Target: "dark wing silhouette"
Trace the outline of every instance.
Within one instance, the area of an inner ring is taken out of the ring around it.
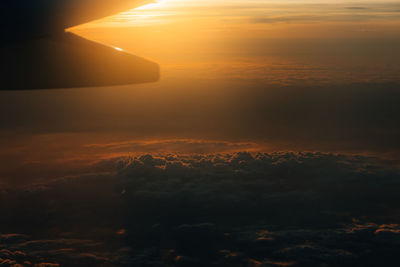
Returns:
[[[158,65],[149,61],[98,43],[92,42],[65,31],[65,29],[74,26],[120,12],[127,9],[133,8],[151,1],[131,0],[2,0],[0,12],[0,24],[3,30],[0,39],[0,90],[40,89],[103,86],[151,82],[159,80],[159,69]]]

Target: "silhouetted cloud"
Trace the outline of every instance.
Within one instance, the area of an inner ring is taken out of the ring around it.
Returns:
[[[0,266],[32,266],[45,267],[68,266],[72,266],[76,264],[79,266],[98,266],[111,260],[105,256],[108,254],[102,251],[101,252],[102,244],[97,241],[72,239],[40,240],[35,240],[28,236],[24,236],[24,238],[19,240],[4,240],[0,245]]]
[[[356,10],[367,10],[368,8],[367,7],[357,6],[347,6],[349,7],[345,7],[345,9]]]
[[[251,21],[254,23],[292,23],[296,22],[301,23],[317,22],[321,23],[328,22],[346,22],[369,21],[397,21],[398,17],[396,8],[399,6],[394,3],[372,3],[361,6],[342,6],[335,4],[324,4],[324,12],[321,12],[322,6],[317,3],[316,4],[305,6],[309,7],[305,11],[296,13],[292,12],[286,12],[292,14],[284,15],[276,15],[277,12],[264,12],[267,16],[253,18]],[[288,7],[280,6],[281,10],[290,10]],[[284,14],[282,11],[280,14]]]
[[[1,212],[8,215],[1,218],[2,232],[23,234],[0,234],[0,258],[7,264],[22,264],[26,261],[35,264],[58,264],[62,266],[213,266],[317,266],[322,263],[331,266],[352,266],[370,263],[376,267],[384,254],[386,262],[396,262],[399,249],[400,231],[398,213],[400,209],[398,191],[400,187],[399,169],[378,164],[375,158],[313,152],[295,153],[239,153],[193,154],[145,154],[133,157],[121,157],[109,160],[99,167],[99,173],[68,177],[30,186],[23,190],[5,190],[1,198],[9,204],[1,208]]]

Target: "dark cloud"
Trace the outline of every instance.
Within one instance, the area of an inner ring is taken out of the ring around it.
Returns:
[[[377,14],[371,13],[367,13],[363,14],[360,11],[367,10],[367,8],[357,7],[346,7],[345,9],[352,12],[348,14],[344,14],[338,15],[337,14],[319,15],[318,13],[314,14],[300,15],[267,16],[263,17],[257,17],[252,19],[251,22],[256,23],[297,23],[336,22],[363,22],[380,20],[385,21],[390,20],[397,21],[399,15],[395,14],[391,15],[385,14],[384,16]],[[354,11],[358,11],[360,12],[355,13]]]
[[[0,257],[3,261],[0,260],[0,266],[33,266],[44,267],[67,266],[74,266],[75,264],[79,266],[98,266],[110,261],[110,259],[105,257],[112,254],[102,251],[102,244],[97,241],[88,240],[66,239],[68,238],[52,240],[35,240],[28,236],[24,236],[24,240],[3,240],[0,245]]]
[[[368,8],[367,7],[357,6],[348,6],[350,7],[345,7],[345,9],[356,10],[367,10]]]
[[[0,235],[0,257],[5,264],[57,264],[64,266],[290,266],[378,266],[384,256],[387,263],[396,262],[400,237],[399,197],[400,173],[398,168],[378,164],[376,159],[369,157],[307,152],[301,153],[255,153],[241,152],[229,154],[146,154],[134,157],[115,158],[113,165],[109,160],[99,169],[109,168],[108,173],[68,177],[41,184],[29,186],[25,189],[5,190],[1,198],[9,204],[0,208],[3,215],[1,222],[3,233],[21,233]]]
[[[135,158],[119,172],[119,185],[125,193],[124,197],[130,202],[145,203],[160,199],[165,199],[160,202],[161,206],[152,207],[161,218],[163,213],[172,211],[170,207],[180,206],[184,203],[185,212],[197,211],[190,218],[199,222],[206,221],[208,214],[212,211],[216,214],[221,211],[226,215],[220,219],[233,222],[237,219],[236,215],[240,213],[240,220],[246,220],[244,214],[248,214],[251,221],[255,216],[265,220],[270,216],[259,211],[267,209],[285,216],[292,221],[297,219],[296,214],[283,212],[283,210],[309,207],[307,215],[301,214],[302,218],[309,216],[314,216],[318,217],[320,212],[344,213],[349,211],[362,217],[363,209],[369,209],[369,214],[381,215],[386,212],[379,209],[372,211],[384,202],[388,208],[389,201],[393,205],[397,198],[395,193],[387,191],[386,185],[391,184],[397,185],[398,172],[394,170],[387,170],[374,164],[372,159],[367,158],[315,153],[252,154],[244,153],[219,155],[181,156],[175,157],[170,160],[163,158],[157,160],[150,156]],[[371,192],[377,193],[385,191],[381,198],[373,201],[369,199]],[[341,192],[341,199],[336,199],[336,192]],[[380,181],[380,186],[376,185],[376,181]],[[352,192],[359,192],[356,197]],[[325,204],[317,207],[316,203]],[[202,211],[206,215],[202,219]],[[172,219],[165,214],[169,221]]]
[[[371,220],[398,220],[392,211],[399,210],[397,193],[388,188],[399,188],[398,171],[390,170],[374,165],[372,159],[319,153],[284,154],[260,154],[239,153],[230,155],[177,156],[171,161],[163,157],[165,164],[156,166],[149,161],[150,156],[132,159],[120,170],[119,181],[123,198],[129,210],[126,215],[128,240],[145,240],[144,245],[148,242],[174,249],[173,257],[177,266],[207,266],[212,261],[218,262],[218,266],[245,266],[251,262],[259,265],[253,266],[277,266],[281,263],[296,266],[312,266],[323,263],[332,266],[339,264],[351,266],[356,262],[376,261],[377,248],[374,243],[379,239],[379,228],[387,228],[376,224],[357,225],[353,218],[362,217]],[[397,239],[397,225],[392,225],[396,230],[390,232],[383,249],[387,251],[390,260],[394,260],[392,239]],[[357,251],[358,242],[368,247],[375,252]],[[364,235],[366,240],[356,241]],[[342,245],[345,239],[349,244]]]
[[[303,13],[299,12],[293,15],[294,12],[287,12],[291,9],[282,5],[278,10],[283,14],[281,10],[286,10],[288,15],[276,15],[277,12],[266,12],[264,17],[253,18],[252,22],[257,23],[291,23],[295,22],[306,23],[312,22],[313,23],[317,22],[321,23],[328,22],[346,22],[369,21],[397,21],[398,17],[396,14],[398,6],[396,3],[363,3],[363,6],[343,6],[339,4],[324,4],[323,6],[317,3],[303,5],[302,8],[307,7]],[[324,13],[320,11],[324,9]]]
[[[254,18],[251,22],[258,23],[277,23],[284,22],[288,23],[293,22],[303,22],[316,21],[320,21],[326,19],[326,16],[311,15],[295,16],[291,15],[293,16],[275,16],[258,18]],[[335,19],[339,19],[336,16]]]

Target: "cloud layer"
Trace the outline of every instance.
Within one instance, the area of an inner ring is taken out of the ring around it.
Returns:
[[[262,153],[254,154],[242,153],[189,155],[163,154],[110,159],[98,168],[103,171],[107,165],[108,172],[88,175],[67,177],[38,185],[32,185],[23,190],[4,190],[0,195],[0,209],[2,213],[1,223],[3,233],[0,237],[0,262],[6,266],[14,264],[46,266],[193,266],[378,266],[384,258],[385,263],[396,262],[400,243],[400,200],[398,194],[400,187],[399,168],[381,166],[372,158],[319,153]],[[110,174],[116,171],[118,176]]]

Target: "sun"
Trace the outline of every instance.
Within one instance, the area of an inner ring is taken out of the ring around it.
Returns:
[[[153,3],[152,3],[136,8],[136,10],[143,10],[156,9],[164,7],[169,0],[157,0]]]

